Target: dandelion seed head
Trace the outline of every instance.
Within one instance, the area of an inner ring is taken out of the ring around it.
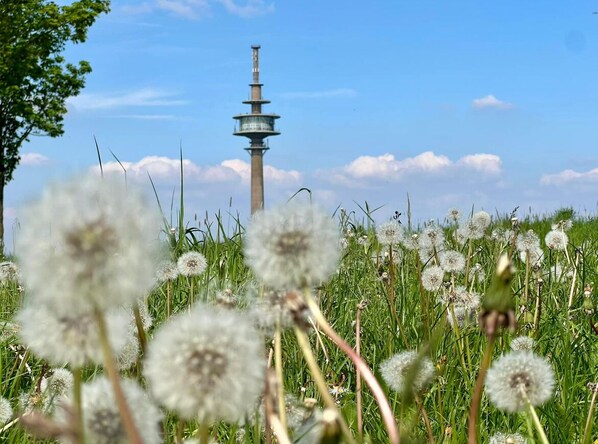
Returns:
[[[482,232],[491,225],[491,218],[490,214],[484,211],[479,211],[475,213],[472,216],[471,220],[473,224],[479,227],[479,228]]]
[[[407,250],[411,250],[411,251],[415,250],[419,248],[419,234],[417,233],[405,233],[405,234],[402,241],[403,245]]]
[[[82,403],[84,414],[84,427],[87,440],[95,444],[125,444],[129,443],[125,428],[122,423],[111,382],[104,377],[98,377],[92,381],[83,385],[82,390]],[[157,444],[162,442],[160,426],[163,415],[144,390],[134,380],[122,379],[121,384],[125,399],[128,404],[136,427],[141,436],[143,444]],[[67,421],[65,413],[57,419],[61,421]]]
[[[0,397],[0,425],[3,425],[10,421],[13,415],[13,410],[12,408],[9,400],[3,397]]]
[[[148,347],[144,371],[154,397],[167,408],[175,411],[183,418],[204,421],[218,421],[237,422],[254,405],[262,391],[265,365],[262,342],[248,317],[240,313],[215,307],[198,305],[194,310],[171,319],[158,330]]]
[[[432,265],[425,268],[422,273],[422,284],[424,288],[429,291],[438,291],[443,284],[444,270],[440,266]]]
[[[397,220],[392,220],[381,224],[376,227],[376,234],[379,242],[384,246],[395,246],[399,245],[402,241],[404,236],[404,230]]]
[[[476,323],[475,310],[463,305],[455,305],[452,310],[447,311],[447,318],[451,327],[455,328],[455,320],[458,327],[462,327],[468,324],[472,325]]]
[[[459,273],[464,270],[466,261],[464,256],[460,252],[453,250],[447,250],[449,251],[444,251],[439,254],[439,258],[440,264],[444,271],[451,273]]]
[[[0,284],[6,285],[11,282],[16,282],[16,283],[20,282],[21,278],[20,272],[18,266],[14,263],[10,261],[5,261],[0,263]]]
[[[490,437],[489,444],[527,444],[528,441],[521,435],[517,433],[513,434],[508,434],[500,432]]]
[[[393,390],[400,393],[407,389],[406,384],[411,382],[413,391],[420,392],[430,383],[434,376],[435,372],[432,361],[426,356],[419,358],[417,351],[406,351],[396,354],[381,363],[380,368],[380,372],[382,377],[389,387]],[[413,380],[407,381],[416,364],[417,364]]]
[[[511,342],[510,346],[513,351],[525,351],[532,352],[535,345],[534,339],[528,336],[521,336],[514,338]]]
[[[516,248],[521,252],[531,251],[540,247],[540,241],[537,235],[534,231],[530,229],[527,232],[519,234],[516,239]]]
[[[323,210],[315,206],[302,204],[288,204],[278,208],[262,210],[255,214],[247,230],[245,253],[247,262],[255,274],[266,284],[276,289],[293,289],[316,285],[328,279],[330,275],[336,271],[340,255],[339,240],[339,231],[335,221],[328,216]]]
[[[423,230],[421,234],[418,238],[418,242],[420,249],[430,250],[437,249],[437,250],[441,248],[444,242],[444,234],[441,228],[435,225],[430,225]]]
[[[68,363],[75,367],[80,367],[87,363],[102,363],[102,351],[95,315],[91,313],[79,313],[63,314],[42,305],[34,307],[29,305],[21,310],[16,318],[21,325],[21,337],[35,355],[46,360],[52,364],[59,366]],[[117,354],[125,344],[128,323],[126,314],[121,310],[110,312],[105,314],[110,343]]]
[[[207,262],[205,256],[201,253],[194,251],[189,251],[182,254],[177,261],[177,267],[180,274],[187,277],[198,276],[202,274],[206,270],[207,266]]]
[[[552,250],[562,251],[566,250],[568,242],[568,238],[567,234],[563,231],[557,230],[551,230],[546,234],[545,238],[545,242],[547,247]]]
[[[56,368],[51,370],[51,375],[42,379],[40,386],[41,392],[46,392],[52,396],[57,397],[67,395],[73,387],[74,379],[72,372],[65,368]]]
[[[168,281],[172,281],[178,278],[179,272],[177,264],[171,261],[167,261],[160,263],[156,271],[156,278],[160,284]]]
[[[460,219],[461,215],[461,213],[459,209],[455,208],[450,208],[452,209],[449,209],[447,214],[447,218],[452,221],[457,221]]]
[[[480,239],[484,237],[484,228],[478,223],[471,218],[458,228],[457,233],[458,239],[462,239],[463,241],[461,244],[468,240],[475,240]]]
[[[541,266],[544,258],[544,253],[541,247],[539,245],[531,249],[520,251],[520,258],[522,262],[526,263],[529,257],[530,264],[532,267],[537,266]]]
[[[549,400],[553,393],[555,382],[553,370],[545,358],[526,351],[510,352],[502,356],[496,361],[488,371],[485,384],[487,393],[491,401],[498,409],[509,412],[523,411],[526,407],[526,398],[533,406],[538,406]]]
[[[139,294],[143,294],[153,286],[159,247],[157,240],[160,228],[160,219],[154,208],[147,205],[143,196],[121,182],[108,178],[101,180],[93,174],[47,188],[41,199],[24,211],[22,228],[17,238],[16,247],[25,283],[31,297],[42,303],[63,311],[68,306],[69,312],[86,311],[92,308],[103,310],[131,303]]]

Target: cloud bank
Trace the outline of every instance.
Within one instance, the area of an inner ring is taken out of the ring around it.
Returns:
[[[472,106],[477,109],[493,109],[504,110],[513,108],[514,106],[513,104],[498,99],[493,95],[488,95],[482,98],[474,99],[472,102]]]

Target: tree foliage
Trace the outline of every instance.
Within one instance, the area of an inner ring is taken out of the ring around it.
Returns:
[[[110,0],[81,0],[62,6],[51,1],[39,0],[0,0],[0,212],[3,201],[3,188],[11,179],[20,159],[19,150],[23,143],[32,135],[44,135],[55,137],[63,134],[63,119],[67,110],[65,102],[68,97],[77,95],[84,86],[86,74],[91,72],[90,63],[83,61],[73,64],[66,61],[62,54],[68,43],[80,43],[86,40],[88,30],[100,14],[109,11]],[[0,223],[0,242],[3,235]]]

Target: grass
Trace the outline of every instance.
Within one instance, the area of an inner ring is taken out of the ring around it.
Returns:
[[[394,292],[397,320],[393,318],[389,303],[389,287],[381,273],[390,271],[388,262],[371,259],[383,253],[376,236],[367,204],[363,218],[339,212],[337,219],[344,233],[352,232],[336,274],[316,291],[322,311],[334,329],[351,345],[355,344],[355,324],[358,304],[368,301],[361,315],[361,354],[379,378],[379,364],[398,351],[427,349],[438,373],[434,382],[421,396],[421,408],[411,399],[386,390],[397,421],[401,425],[402,442],[430,442],[422,410],[426,411],[435,443],[467,443],[467,421],[473,389],[487,340],[475,322],[454,331],[446,322],[446,311],[437,303],[435,294],[421,289],[418,271],[422,266],[417,252],[402,248],[396,264]],[[524,302],[525,265],[515,256],[516,273],[512,282],[518,322],[516,333],[506,332],[497,337],[493,358],[509,351],[510,340],[518,335],[530,335],[537,340],[535,351],[548,359],[555,372],[557,384],[554,396],[536,411],[551,443],[582,443],[592,393],[587,388],[587,383],[598,381],[598,345],[597,314],[584,310],[584,288],[598,282],[598,219],[575,219],[569,234],[571,265],[562,253],[547,254],[544,271],[558,261],[568,271],[578,270],[575,286],[570,277],[543,275],[544,283],[541,290],[543,308],[538,329],[533,328],[534,303],[537,290],[537,274],[529,274],[531,302]],[[213,302],[218,291],[231,289],[240,308],[251,305],[258,288],[243,259],[243,236],[245,230],[238,217],[219,213],[195,227],[166,230],[174,257],[184,251],[193,250],[203,253],[208,261],[208,270],[195,280],[195,292],[199,298]],[[17,409],[19,394],[34,391],[46,366],[20,345],[10,320],[22,301],[21,289],[15,283],[0,286],[0,338],[0,392]],[[357,432],[356,372],[351,360],[324,335],[317,336],[311,332],[309,339],[318,363],[353,434]],[[282,336],[284,390],[302,399],[315,398],[321,407],[321,396],[309,371],[292,330],[285,330]],[[518,432],[535,442],[525,415],[499,412],[484,395],[481,404],[479,422],[479,442],[487,442],[495,432]],[[472,289],[482,294],[487,291],[499,257],[510,247],[492,240],[489,235],[493,228],[510,227],[510,219],[496,219],[484,238],[473,242],[471,265],[480,263],[486,279],[474,282]],[[363,386],[364,442],[379,443],[388,441],[378,407],[370,391]],[[550,217],[532,217],[520,222],[520,231],[533,229],[542,240],[554,221],[575,216],[566,209]],[[153,291],[148,300],[155,331],[166,319],[166,284]],[[190,285],[189,279],[179,277],[172,285],[173,313],[186,310]],[[10,443],[37,442],[17,424],[0,431],[0,441]],[[219,424],[211,431],[221,442],[237,442],[239,426]],[[264,442],[260,426],[252,421],[244,426],[243,443]],[[443,223],[447,244],[467,255],[469,245],[461,246],[454,241],[454,225]],[[177,420],[170,415],[165,422],[166,441],[174,442]],[[90,378],[100,370],[93,367],[85,369],[85,377]],[[197,427],[189,423],[183,433],[189,437]],[[598,427],[585,442],[598,442]],[[133,368],[126,375],[138,378],[138,370]],[[592,292],[590,301],[595,308],[596,294]],[[572,290],[572,308],[566,307]],[[456,277],[457,284],[464,281],[461,275]],[[580,257],[575,268],[576,253]]]

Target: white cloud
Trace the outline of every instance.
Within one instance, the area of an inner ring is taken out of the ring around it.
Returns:
[[[484,176],[490,176],[494,177],[500,174],[502,170],[502,161],[498,156],[491,154],[479,154],[467,155],[454,162],[444,155],[438,155],[431,151],[427,151],[416,156],[397,160],[394,155],[389,153],[378,156],[361,156],[344,166],[326,171],[320,171],[319,176],[331,182],[342,184],[353,187],[367,187],[383,181],[398,182],[406,178],[416,175],[428,177],[449,177],[464,173],[480,173]]]
[[[274,11],[274,3],[269,4],[262,0],[247,0],[244,5],[239,5],[233,0],[218,0],[225,8],[231,14],[244,18],[251,18],[270,13]]]
[[[123,118],[139,120],[181,120],[182,118],[178,116],[167,114],[125,114],[121,115],[116,115],[113,117],[119,118]]]
[[[154,181],[172,182],[177,183],[180,177],[181,160],[160,156],[147,156],[136,162],[121,162],[122,166],[117,162],[110,162],[103,164],[104,173],[123,173],[123,166],[127,173],[127,177],[140,181],[146,181],[149,174]],[[183,159],[183,169],[186,181],[190,181],[202,183],[250,182],[250,164],[239,159],[225,160],[218,165],[210,166],[200,166],[187,159]],[[269,165],[264,165],[264,179],[274,183],[279,186],[297,186],[303,178],[300,172],[293,170],[282,170]],[[93,170],[99,173],[99,166],[93,166]]]
[[[477,109],[498,109],[502,110],[514,108],[514,104],[506,102],[498,99],[493,95],[488,95],[482,98],[474,99],[472,102],[472,106]]]
[[[285,99],[318,99],[325,98],[348,97],[353,97],[357,94],[355,90],[348,88],[339,88],[337,89],[327,90],[323,91],[303,92],[289,92],[280,94],[281,97]]]
[[[598,183],[598,168],[595,168],[586,172],[578,172],[571,169],[568,169],[556,174],[546,174],[541,177],[540,182],[543,185],[561,185],[571,183],[579,184]]]
[[[21,155],[20,164],[24,166],[36,166],[44,164],[50,160],[45,156],[38,153],[26,153]]]
[[[76,109],[81,110],[112,109],[126,107],[143,107],[166,106],[177,106],[189,103],[185,100],[175,98],[173,93],[157,89],[147,88],[134,91],[115,93],[84,93],[74,97],[67,99],[67,104]]]
[[[151,2],[146,1],[136,5],[129,5],[122,8],[123,13],[137,14],[150,13],[156,11],[165,11],[171,14],[189,19],[197,19],[212,16],[212,4],[217,2],[222,5],[228,13],[244,18],[251,18],[270,13],[274,11],[274,3],[268,3],[264,0],[246,0],[240,3],[233,0],[155,0]]]
[[[483,153],[479,154],[468,155],[463,157],[456,163],[468,167],[481,172],[485,172],[491,174],[499,174],[502,170],[502,161],[499,156],[491,154],[486,154]]]

